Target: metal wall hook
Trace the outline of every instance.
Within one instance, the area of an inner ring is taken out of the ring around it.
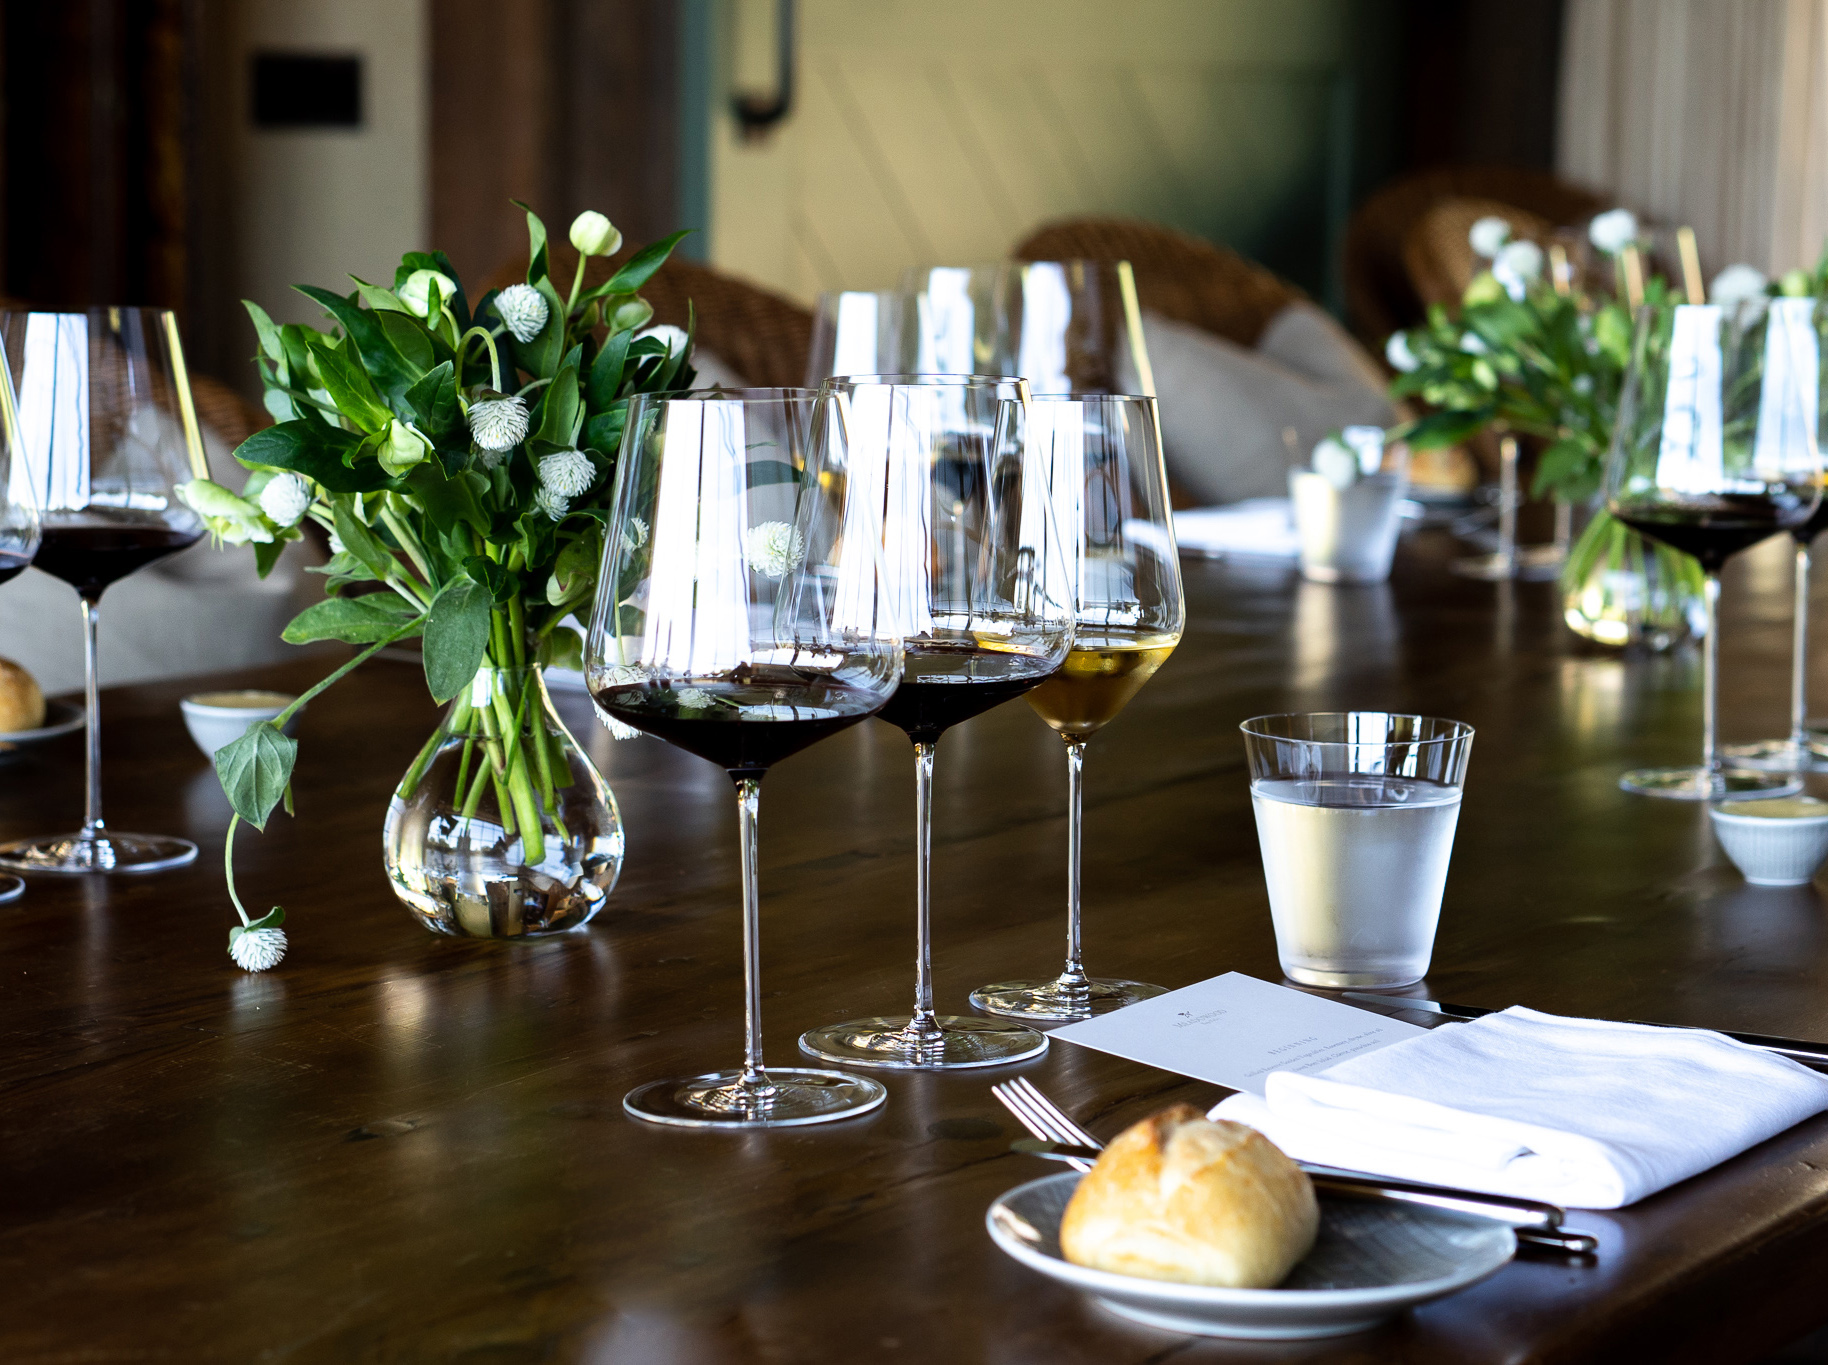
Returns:
[[[742,129],[745,140],[758,140],[790,113],[793,104],[795,64],[795,0],[776,0],[777,73],[775,90],[771,95],[752,92],[734,92],[731,99],[732,110]]]

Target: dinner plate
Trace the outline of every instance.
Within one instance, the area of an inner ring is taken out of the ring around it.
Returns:
[[[47,701],[45,724],[32,730],[0,733],[0,765],[19,759],[32,746],[82,729],[84,724],[84,710],[80,705],[63,701]]]
[[[1277,1289],[1227,1289],[1158,1281],[1081,1267],[1063,1259],[1057,1237],[1061,1218],[1081,1175],[1065,1173],[1034,1180],[1009,1191],[992,1204],[985,1218],[990,1236],[1008,1255],[1048,1276],[1086,1292],[1115,1313],[1147,1325],[1179,1333],[1257,1339],[1287,1339],[1329,1336],[1364,1330],[1404,1310],[1460,1290],[1496,1272],[1514,1256],[1516,1241],[1511,1226],[1478,1217],[1412,1205],[1321,1197],[1321,1224],[1315,1247]]]

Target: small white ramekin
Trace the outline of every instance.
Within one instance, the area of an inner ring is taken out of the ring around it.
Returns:
[[[1710,808],[1710,817],[1719,842],[1749,883],[1762,886],[1794,886],[1808,884],[1828,854],[1828,803],[1805,796],[1767,800],[1726,802]]]
[[[218,749],[238,738],[254,723],[274,719],[296,699],[291,695],[262,690],[197,693],[180,702],[187,729],[200,750],[212,759]],[[295,714],[283,729],[291,734],[299,717]]]

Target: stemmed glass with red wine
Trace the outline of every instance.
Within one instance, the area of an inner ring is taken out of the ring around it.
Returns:
[[[899,597],[906,657],[900,686],[880,715],[913,741],[916,773],[916,986],[911,1014],[862,1018],[816,1028],[801,1037],[801,1050],[830,1062],[883,1068],[948,1069],[1003,1064],[1036,1055],[1046,1048],[1046,1036],[1012,1020],[936,1014],[931,968],[931,827],[936,744],[947,729],[1037,688],[1060,669],[1073,637],[1075,548],[1063,540],[1050,491],[1050,472],[1026,436],[1030,404],[1025,381],[954,375],[891,375],[829,379],[820,392],[833,402],[849,478],[887,477],[882,554]]]
[[[81,600],[85,631],[87,758],[86,812],[82,828],[75,833],[24,840],[0,847],[0,867],[29,872],[86,873],[142,872],[181,866],[196,859],[196,845],[172,836],[122,833],[105,827],[101,807],[97,643],[98,605],[106,587],[152,562],[192,545],[204,532],[200,518],[176,496],[175,486],[208,473],[174,315],[164,310],[109,306],[76,313],[0,313],[0,335],[16,405],[9,418],[31,471],[43,529],[33,565],[75,587]]]
[[[1730,556],[1776,533],[1806,526],[1821,501],[1821,372],[1824,308],[1813,298],[1760,298],[1732,307],[1702,303],[1645,307],[1640,313],[1606,470],[1606,493],[1612,515],[1641,533],[1696,557],[1705,572],[1706,635],[1703,682],[1703,754],[1700,766],[1635,770],[1620,779],[1623,789],[1648,795],[1691,800],[1785,796],[1800,790],[1800,779],[1778,772],[1723,768],[1716,747],[1720,569]]]
[[[820,1123],[880,1106],[887,1092],[875,1080],[827,1070],[763,1067],[760,1023],[758,802],[762,779],[775,763],[878,712],[896,688],[902,666],[901,643],[883,572],[881,482],[847,480],[827,467],[811,389],[754,389],[636,396],[627,414],[586,656],[587,685],[604,713],[724,768],[736,786],[742,867],[746,1045],[741,1068],[649,1082],[624,1097],[626,1112],[646,1121],[696,1127],[773,1127]]]

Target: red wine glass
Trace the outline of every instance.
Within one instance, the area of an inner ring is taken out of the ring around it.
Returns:
[[[1046,470],[1026,435],[1030,399],[1025,381],[954,375],[893,375],[829,379],[821,392],[829,399],[847,478],[879,484],[886,494],[882,555],[899,599],[905,655],[901,685],[880,716],[906,733],[914,745],[916,777],[916,980],[911,1014],[868,1017],[820,1027],[801,1036],[801,1050],[830,1062],[895,1069],[954,1069],[1012,1063],[1045,1051],[1046,1036],[1012,1020],[935,1013],[931,961],[931,843],[933,774],[937,742],[947,729],[1033,690],[1060,669],[1072,639],[1075,602],[1073,549],[1061,537]]]
[[[1685,800],[1786,796],[1800,790],[1800,779],[1784,773],[1723,767],[1716,747],[1719,573],[1728,557],[1774,534],[1806,525],[1820,503],[1823,466],[1820,445],[1823,306],[1812,298],[1760,298],[1732,307],[1709,304],[1647,306],[1640,312],[1606,469],[1606,493],[1612,514],[1638,532],[1697,557],[1705,573],[1706,630],[1703,681],[1703,752],[1700,766],[1646,769],[1625,773],[1620,785],[1629,792]]]
[[[880,492],[871,506],[867,487],[829,474],[815,423],[815,392],[802,388],[637,396],[630,405],[618,464],[586,658],[587,685],[605,714],[725,768],[736,786],[742,867],[746,1042],[741,1068],[650,1082],[625,1096],[624,1109],[641,1120],[684,1126],[740,1128],[813,1124],[865,1112],[881,1104],[887,1092],[873,1079],[824,1070],[763,1067],[760,1021],[758,806],[761,781],[773,764],[879,711],[897,687],[902,648],[882,575]]]
[[[76,833],[24,840],[0,847],[0,867],[26,872],[99,873],[145,872],[185,865],[198,856],[195,844],[172,836],[123,833],[107,828],[102,817],[97,649],[98,604],[108,585],[199,540],[203,523],[175,494],[176,485],[208,474],[174,314],[156,309],[109,307],[74,313],[0,313],[0,337],[15,398],[19,446],[31,467],[43,528],[33,565],[75,587],[81,600],[85,634],[87,767],[85,819]]]

